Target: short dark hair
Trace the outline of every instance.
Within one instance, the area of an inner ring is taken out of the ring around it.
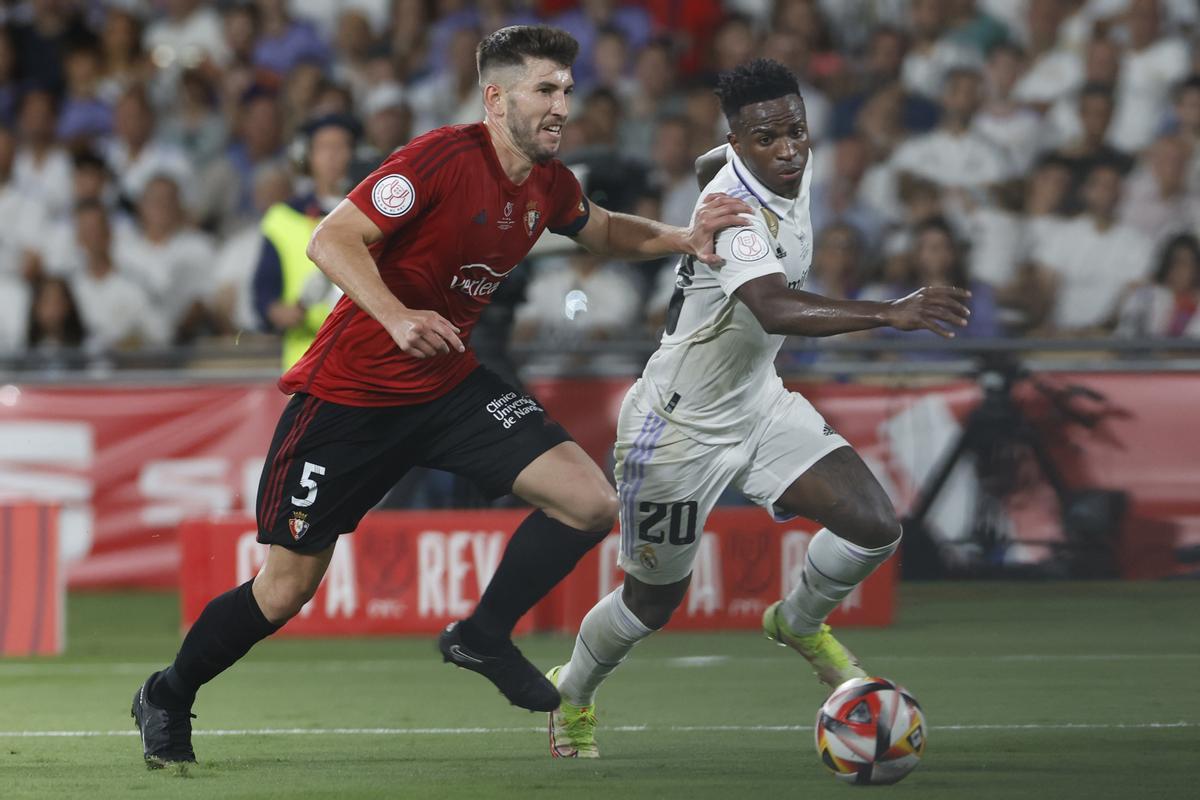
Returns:
[[[516,25],[502,28],[485,37],[479,44],[476,52],[477,66],[480,77],[491,67],[523,66],[525,58],[546,59],[567,67],[571,67],[578,54],[579,44],[569,33],[553,27],[541,25]]]
[[[746,105],[772,100],[792,94],[800,95],[799,83],[795,75],[781,63],[770,59],[757,58],[719,75],[715,92],[720,100],[725,117],[730,121]]]

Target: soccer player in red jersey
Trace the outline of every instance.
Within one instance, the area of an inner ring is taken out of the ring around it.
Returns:
[[[515,532],[473,615],[448,627],[438,641],[444,660],[485,675],[514,704],[532,710],[552,711],[560,702],[556,689],[515,647],[510,639],[515,622],[558,583],[613,526],[619,503],[604,473],[539,406],[478,363],[468,346],[471,330],[492,294],[546,228],[572,237],[594,253],[637,259],[682,253],[716,264],[712,237],[721,228],[738,225],[749,206],[725,195],[711,195],[687,230],[592,206],[571,172],[555,158],[567,117],[577,43],[567,33],[543,26],[513,26],[490,34],[478,47],[478,65],[486,115],[483,123],[436,129],[392,154],[322,221],[310,240],[308,255],[345,292],[305,355],[279,382],[292,397],[278,424],[261,480],[257,502],[258,540],[272,546],[257,577],[211,601],[186,636],[172,665],[148,678],[135,695],[132,709],[148,765],[193,760],[190,714],[196,691],[293,617],[315,593],[340,535],[352,532],[361,518],[409,468],[419,465],[449,470],[474,480],[492,497],[513,492],[537,508]]]

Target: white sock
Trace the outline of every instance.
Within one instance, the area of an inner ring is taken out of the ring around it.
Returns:
[[[557,688],[567,704],[585,706],[593,704],[596,689],[619,665],[637,643],[655,632],[646,626],[631,612],[622,599],[622,588],[618,588],[600,600],[588,613],[582,622],[571,659],[561,672]]]
[[[874,549],[863,548],[844,539],[823,528],[814,536],[809,545],[801,580],[785,599],[781,607],[782,616],[788,627],[794,633],[804,635],[816,632],[827,617],[854,588],[865,579],[899,547],[900,538],[888,545]]]

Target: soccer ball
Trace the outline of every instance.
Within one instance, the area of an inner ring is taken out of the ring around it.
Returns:
[[[838,687],[819,710],[815,731],[817,752],[822,762],[839,780],[858,785],[879,785],[896,783],[918,766],[926,744],[925,720],[919,704],[906,689],[882,677],[852,678]]]

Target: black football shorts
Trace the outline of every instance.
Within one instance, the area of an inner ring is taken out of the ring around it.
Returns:
[[[299,392],[291,398],[278,423],[260,481],[257,501],[258,541],[309,553],[323,551],[341,534],[353,532],[364,515],[415,465],[443,470],[471,479],[490,499],[508,494],[520,472],[541,454],[572,438],[558,423],[550,419],[535,400],[519,392],[491,371],[480,366],[444,396],[425,403],[407,406],[365,407],[342,405]]]

